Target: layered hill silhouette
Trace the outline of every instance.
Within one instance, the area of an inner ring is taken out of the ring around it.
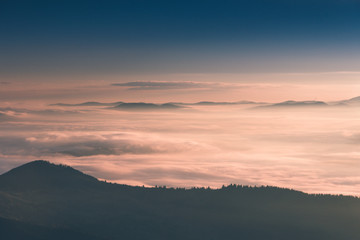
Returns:
[[[353,105],[358,105],[356,106],[360,105],[360,96],[356,97],[350,99],[337,102],[338,104]]]
[[[255,109],[261,109],[272,108],[270,109],[278,108],[278,109],[282,108],[297,107],[295,108],[304,107],[321,107],[330,106],[326,103],[321,101],[294,101],[291,100],[283,102],[262,106],[255,107],[257,108]]]
[[[159,104],[149,103],[145,103],[139,102],[141,103],[122,103],[117,105],[113,107],[113,109],[130,110],[152,110],[177,109],[182,108],[182,107],[171,103]]]
[[[223,239],[262,239],[266,240],[297,239],[360,239],[360,230],[358,226],[360,219],[360,199],[347,196],[319,195],[311,195],[292,190],[273,187],[254,187],[231,185],[218,189],[200,188],[186,189],[133,187],[125,185],[106,183],[67,166],[57,165],[44,161],[34,161],[14,169],[0,176],[0,239],[55,239],[63,233],[64,239]]]
[[[177,110],[187,108],[193,106],[220,106],[243,105],[256,105],[248,109],[255,110],[286,110],[293,109],[297,110],[313,108],[318,109],[338,108],[340,107],[346,109],[352,107],[360,107],[360,96],[352,98],[333,102],[328,102],[312,100],[304,101],[297,101],[291,100],[275,103],[258,102],[250,101],[221,102],[206,101],[202,101],[193,103],[175,102],[171,102],[160,104],[140,102],[121,102],[123,101],[109,103],[95,102],[87,102],[72,104],[62,103],[50,104],[50,106],[73,107],[77,107],[81,106],[86,107],[106,107],[109,109],[121,110],[126,111],[148,111],[171,110]],[[0,117],[1,120],[1,114]]]

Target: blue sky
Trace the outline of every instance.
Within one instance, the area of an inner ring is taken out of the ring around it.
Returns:
[[[313,72],[336,71],[359,71],[358,60],[360,52],[357,41],[360,35],[359,20],[360,1],[269,1],[263,0],[241,1],[61,1],[1,1],[0,16],[1,45],[0,70],[2,75],[9,76],[25,74],[35,75],[48,74],[53,75],[83,73],[98,74],[109,73],[225,73],[270,72]]]

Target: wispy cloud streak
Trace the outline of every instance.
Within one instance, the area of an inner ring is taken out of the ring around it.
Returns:
[[[146,81],[148,82],[134,81],[136,82],[116,83],[112,84],[112,86],[126,87],[130,90],[158,90],[179,89],[192,89],[207,88],[211,88],[218,85],[219,84],[213,83],[191,82],[175,82],[167,81],[169,82],[161,81]]]

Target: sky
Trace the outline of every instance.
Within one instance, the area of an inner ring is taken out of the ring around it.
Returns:
[[[271,1],[267,0],[237,1],[159,1],[91,1],[31,1],[3,0],[0,4],[0,152],[0,171],[4,172],[22,163],[41,158],[75,166],[100,178],[128,184],[152,185],[219,186],[226,184],[264,184],[296,188],[304,191],[358,194],[359,176],[352,171],[359,170],[359,154],[356,140],[359,133],[357,103],[342,101],[360,96],[360,53],[359,40],[360,2],[355,0]],[[279,112],[261,111],[255,107],[288,101],[324,101],[329,107],[319,111],[307,105],[300,111],[288,106]],[[177,109],[168,109],[157,105],[150,110],[141,107],[134,111],[113,105],[83,106],[75,105],[84,102],[113,103],[117,102],[134,103],[142,102],[154,104],[180,103]],[[203,101],[222,102],[208,106],[190,104]],[[251,104],[223,104],[250,100]],[[76,104],[71,106],[55,103]]]
[[[359,50],[357,40],[360,35],[360,30],[356,27],[360,19],[358,12],[360,2],[351,0],[303,1],[268,1],[262,0],[246,1],[155,1],[13,1],[4,0],[1,4],[0,29],[2,33],[1,42],[1,72],[4,77],[26,77],[64,75],[68,76],[79,75],[137,74],[194,73],[274,73],[360,71],[357,61]]]

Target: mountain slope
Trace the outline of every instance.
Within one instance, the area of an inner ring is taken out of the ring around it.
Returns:
[[[359,96],[357,97],[356,97],[349,99],[336,102],[339,106],[339,104],[343,105],[352,106],[359,106],[360,104],[360,96]]]
[[[52,164],[46,161],[38,160],[39,161],[34,161],[13,169],[6,173],[0,176],[0,190],[19,191],[27,191],[37,189],[43,189],[52,188],[56,189],[67,188],[87,187],[89,183],[98,183],[97,179],[72,168],[67,166],[59,165]]]
[[[149,103],[145,103],[139,102],[141,103],[122,103],[112,107],[112,109],[127,110],[164,110],[179,109],[184,107],[180,106],[171,103],[159,104]]]
[[[103,238],[96,237],[66,229],[60,229],[35,225],[31,224],[8,219],[0,218],[0,239],[13,240],[49,240],[47,239],[56,240],[72,239],[81,240],[99,240]]]
[[[291,100],[287,101],[263,106],[259,106],[252,108],[255,109],[278,109],[297,108],[314,107],[318,108],[319,107],[327,107],[328,105],[327,103],[320,101],[294,101]]]
[[[360,220],[360,200],[353,197],[322,195],[310,195],[297,191],[272,187],[252,187],[232,185],[221,189],[178,189],[133,187],[102,182],[71,168],[38,161],[22,166],[0,176],[0,217],[60,229],[65,229],[111,239],[248,239],[257,240],[308,239],[360,239],[358,224]],[[28,182],[25,186],[14,182],[18,181],[23,183],[26,179]]]

